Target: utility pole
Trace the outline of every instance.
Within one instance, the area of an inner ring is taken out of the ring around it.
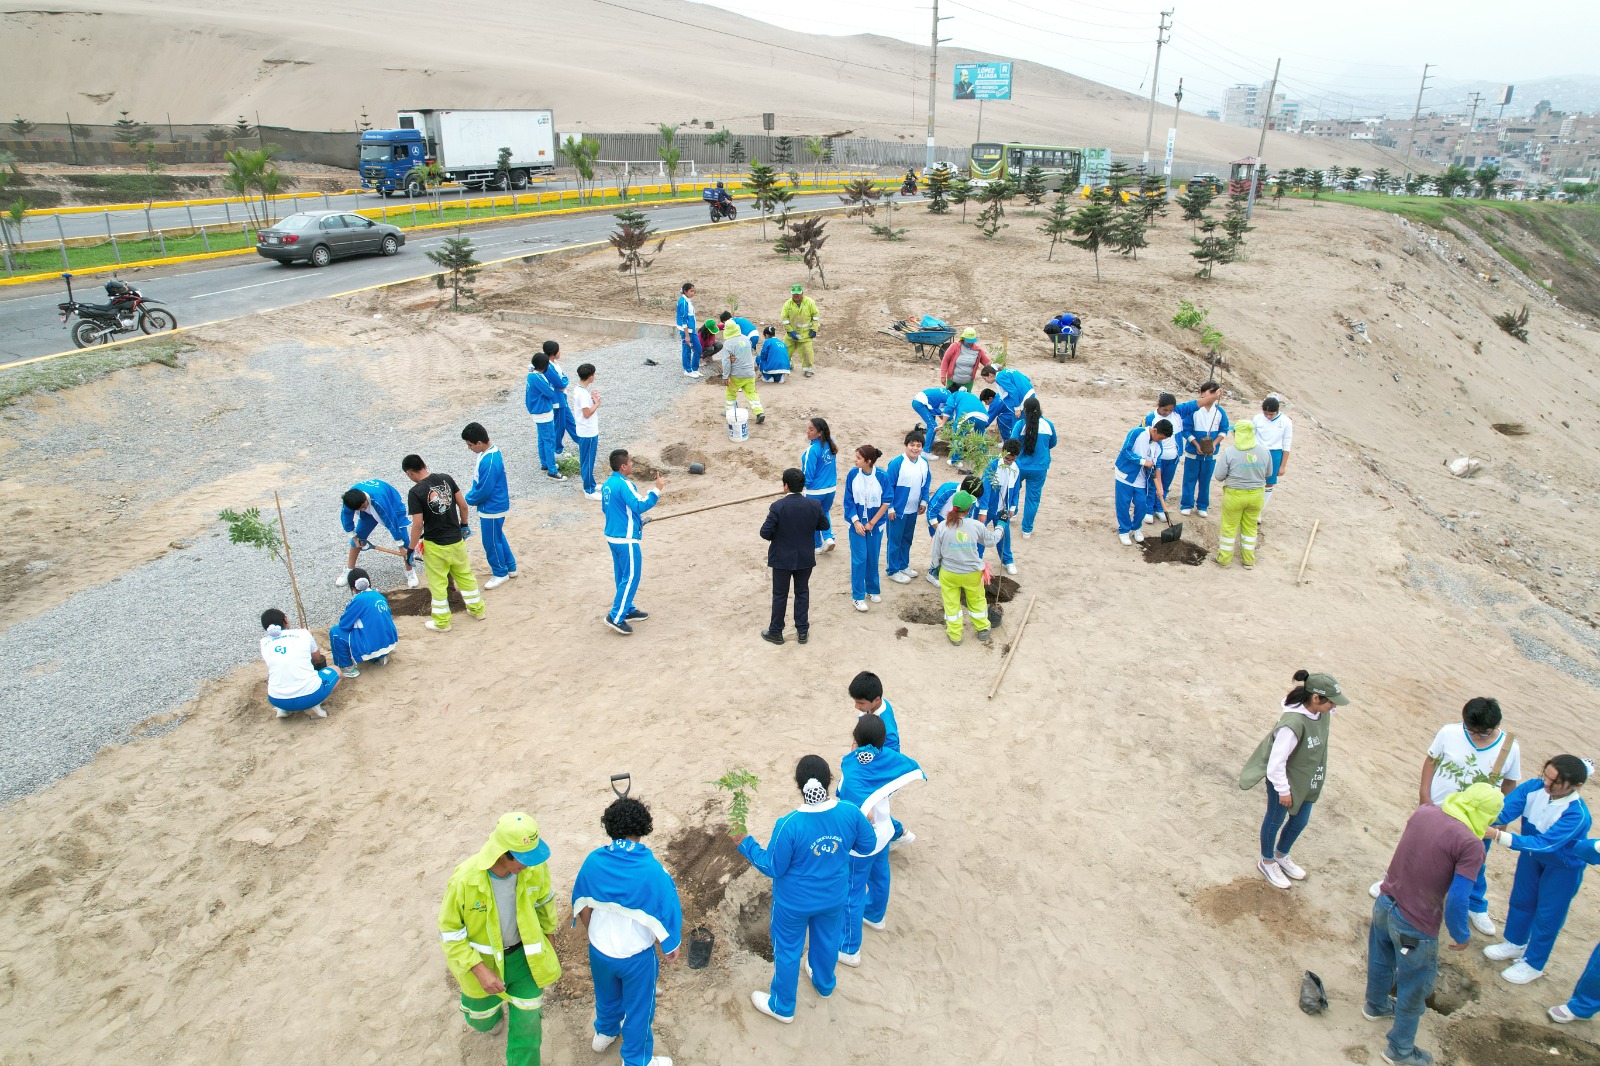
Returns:
[[[1281,57],[1275,62],[1274,73],[1267,94],[1266,108],[1262,118],[1262,124],[1255,164],[1251,169],[1246,211],[1247,219],[1252,216],[1256,190],[1259,181],[1266,134],[1271,121],[1273,100],[1281,66]]]
[[[1476,112],[1482,97],[1481,92],[1470,92],[1469,96],[1471,100],[1471,108],[1469,120],[1465,132],[1459,135],[1456,146],[1454,164],[1459,166],[1462,156],[1462,149],[1463,141],[1474,136],[1475,120]]]
[[[1160,63],[1161,49],[1169,40],[1167,35],[1171,28],[1170,18],[1173,14],[1173,8],[1160,12],[1160,21],[1156,43],[1156,52],[1151,81],[1151,91],[1146,136],[1143,153],[1143,162],[1148,167],[1149,161]]]
[[[1170,192],[1172,181],[1172,168],[1174,160],[1175,140],[1181,101],[1183,97],[1182,78],[1180,77],[1177,88],[1174,94],[1174,114],[1172,127],[1169,133],[1169,141],[1165,168],[1164,201],[1170,200]]]
[[[1409,181],[1411,175],[1410,162],[1416,129],[1420,116],[1420,108],[1428,77],[1428,72],[1432,65],[1425,63],[1409,133],[1405,161],[1405,174],[1404,181]]]
[[[937,49],[941,40],[938,35],[941,18],[938,13],[938,0],[933,0],[929,79],[929,95],[926,140],[926,168],[930,173],[935,163],[935,122],[936,96],[938,89],[938,70]]]

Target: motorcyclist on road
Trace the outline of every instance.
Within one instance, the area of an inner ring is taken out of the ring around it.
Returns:
[[[718,181],[714,191],[715,201],[725,205],[731,205],[732,201],[731,196],[725,187],[723,181]]]
[[[918,190],[918,184],[917,177],[913,169],[908,169],[901,190],[901,195],[915,195]]]

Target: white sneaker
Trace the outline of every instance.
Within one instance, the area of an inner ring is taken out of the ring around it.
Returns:
[[[1198,515],[1202,517],[1208,517],[1208,509],[1198,509]]]
[[[874,922],[869,920],[863,919],[863,923],[865,926],[881,932],[887,930],[886,921]]]
[[[1032,533],[1031,531],[1029,532],[1022,533],[1023,539],[1031,539]]]
[[[691,371],[685,372],[687,378],[702,378],[702,373],[697,370],[695,371]]]
[[[646,1065],[649,1066],[672,1066],[672,1058],[664,1056],[653,1056]]]
[[[1144,519],[1144,524],[1153,524],[1155,520],[1155,514],[1147,514]]]
[[[784,1024],[790,1024],[793,1020],[792,1016],[786,1017],[775,1013],[770,1006],[770,998],[769,993],[761,991],[751,992],[751,1000],[755,1008],[760,1012]]]
[[[825,552],[832,552],[836,546],[836,540],[829,538],[824,540],[822,550]]]
[[[1376,900],[1382,894],[1381,890],[1383,882],[1381,880],[1372,883],[1369,887],[1369,895]]]
[[[1133,542],[1129,533],[1119,533],[1119,539],[1120,543],[1125,546],[1131,546]]]
[[[435,632],[449,632],[449,626],[442,627],[430,618],[424,624],[426,629]]]
[[[353,678],[361,676],[358,667],[352,666],[341,669],[341,676],[344,678]]]
[[[914,842],[917,836],[910,830],[905,830],[899,838],[892,840],[889,845],[889,850],[893,851],[904,845]]]
[[[512,570],[505,576],[509,579],[515,579],[519,576],[520,572],[517,570]]]
[[[1295,863],[1287,856],[1280,856],[1275,860],[1278,866],[1286,876],[1295,881],[1302,881],[1306,879],[1306,871]]]
[[[1483,953],[1488,959],[1500,961],[1521,959],[1526,949],[1526,945],[1516,945],[1506,941],[1483,948]]]
[[[908,584],[912,579],[904,570],[891,575],[891,580],[900,584]]]
[[[1018,569],[1014,563],[1008,563],[1004,565],[1007,573],[1011,575],[1015,575],[1018,573]]]
[[[869,594],[868,598],[871,602],[876,603],[881,602],[881,594]]]
[[[319,705],[309,709],[310,713],[314,714],[317,718],[328,718],[327,712],[321,705]]]
[[[505,583],[510,578],[501,576],[492,576],[485,581],[483,586],[485,590],[494,589]]]
[[[902,571],[909,579],[917,577],[919,572],[913,569],[908,568]]]
[[[1145,539],[1144,535],[1141,530],[1135,529],[1131,535],[1135,543],[1143,543]]]
[[[1487,936],[1495,936],[1497,932],[1495,924],[1486,912],[1470,912],[1469,917],[1470,923],[1474,929]]]
[[[1559,1024],[1566,1024],[1578,1019],[1565,1004],[1549,1007],[1547,1013],[1552,1021]]]
[[[852,967],[859,967],[861,964],[861,957],[860,952],[852,953],[848,954],[841,951],[838,956],[838,961],[840,964]]]
[[[855,609],[860,612],[864,612],[868,611],[868,606],[866,600],[856,600],[853,601]]]
[[[586,498],[595,501],[600,501],[603,497],[599,491],[584,494]]]
[[[1266,879],[1275,887],[1286,890],[1291,888],[1291,883],[1277,862],[1269,862],[1265,860],[1258,860],[1258,869]]]
[[[1180,514],[1185,516],[1191,514],[1192,508],[1185,507],[1180,509]]]
[[[620,1034],[608,1036],[596,1033],[593,1038],[591,1046],[595,1052],[603,1052],[609,1048],[618,1038]]]
[[[1521,985],[1530,983],[1544,975],[1544,971],[1535,969],[1525,961],[1520,960],[1501,973],[1502,978],[1511,983]]]
[[[281,719],[289,717],[291,712],[289,712],[280,708],[276,710],[276,717]]]
[[[418,587],[419,581],[415,569],[407,569],[406,573],[407,588],[414,588]]]
[[[342,571],[336,579],[335,582],[336,587],[348,587],[348,571]]]

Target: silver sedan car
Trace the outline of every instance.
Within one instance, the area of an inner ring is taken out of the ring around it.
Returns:
[[[351,213],[329,210],[298,212],[259,232],[256,249],[261,256],[287,264],[299,261],[309,262],[313,267],[325,266],[334,258],[363,254],[393,255],[404,245],[406,235],[399,228]]]

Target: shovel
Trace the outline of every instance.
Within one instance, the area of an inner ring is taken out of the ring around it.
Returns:
[[[1178,541],[1182,538],[1183,523],[1172,524],[1165,505],[1165,495],[1163,491],[1158,496],[1157,489],[1152,488],[1151,493],[1152,497],[1161,504],[1160,511],[1166,519],[1167,527],[1160,532],[1159,543],[1169,543]],[[1165,486],[1158,487],[1163,490]]]

